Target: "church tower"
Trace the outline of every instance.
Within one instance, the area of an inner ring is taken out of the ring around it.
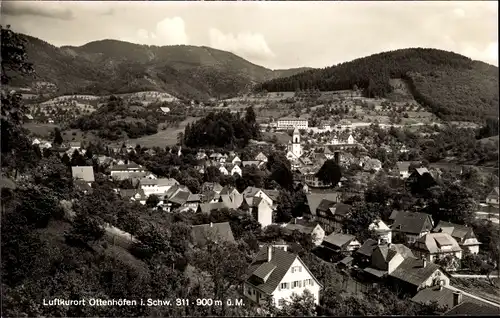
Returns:
[[[297,157],[301,157],[302,153],[302,150],[300,142],[300,133],[298,129],[299,128],[295,128],[292,138],[292,143],[291,152]]]

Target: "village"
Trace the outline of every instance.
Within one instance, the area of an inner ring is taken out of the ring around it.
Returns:
[[[72,164],[71,170],[75,185],[85,194],[92,193],[97,173],[104,173],[107,179],[117,185],[127,182],[127,188],[116,187],[111,190],[124,200],[138,203],[161,213],[198,213],[207,215],[220,210],[239,210],[249,214],[264,229],[277,226],[287,233],[298,232],[310,238],[314,245],[313,252],[324,260],[333,263],[340,272],[349,272],[350,279],[361,286],[384,284],[411,297],[412,301],[419,303],[435,301],[451,315],[473,313],[478,311],[490,313],[499,311],[498,296],[478,296],[472,291],[454,283],[462,278],[493,279],[499,275],[491,272],[480,274],[461,274],[461,264],[466,255],[479,255],[482,245],[472,227],[443,220],[435,222],[430,214],[405,210],[393,210],[387,219],[372,219],[367,229],[374,235],[367,239],[347,230],[345,225],[352,216],[353,202],[345,203],[348,196],[355,191],[344,175],[335,186],[324,182],[317,174],[325,163],[332,162],[344,168],[358,166],[358,174],[378,175],[383,170],[381,161],[367,156],[358,157],[352,154],[366,147],[354,138],[355,130],[347,126],[310,128],[307,119],[285,117],[277,120],[272,129],[291,132],[291,140],[285,145],[264,146],[259,142],[250,147],[263,150],[251,157],[231,151],[201,150],[191,155],[196,163],[193,167],[201,176],[214,171],[222,177],[238,179],[253,178],[249,173],[254,174],[267,169],[270,151],[280,151],[290,163],[294,187],[304,192],[306,197],[304,213],[285,222],[278,220],[276,214],[282,204],[279,187],[271,188],[249,186],[239,191],[235,185],[222,185],[218,182],[203,182],[196,192],[175,179],[159,177],[142,165],[130,160],[132,153],[140,152],[149,157],[156,156],[158,149],[142,149],[136,145],[124,144],[120,147],[109,147],[106,155],[92,155],[93,166]],[[272,296],[272,304],[279,308],[294,294],[300,295],[307,289],[314,297],[315,304],[319,304],[323,282],[317,280],[298,255],[290,251],[290,243],[279,239],[262,244],[248,270],[248,276],[240,290],[242,295],[256,304],[263,304]],[[466,167],[430,163],[425,168],[420,162],[399,162],[389,172],[390,178],[411,186],[417,184],[429,187],[444,173],[452,171],[460,175]],[[204,245],[207,240],[235,242],[230,223],[210,223],[192,226],[192,233],[195,244]],[[498,225],[498,202],[499,190],[496,186],[476,207],[475,218],[488,220]],[[85,156],[86,150],[79,141],[56,145],[46,140],[34,139],[33,144],[68,157]],[[104,229],[111,242],[129,247],[138,240],[132,235],[108,224]],[[179,159],[185,156],[182,145],[168,151]],[[395,151],[402,153],[409,152],[401,143]],[[332,139],[324,138],[324,132],[329,132]],[[262,127],[263,132],[270,128]]]

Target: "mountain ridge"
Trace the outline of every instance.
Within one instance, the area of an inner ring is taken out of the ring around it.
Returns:
[[[300,68],[281,70],[271,70],[248,61],[233,53],[204,46],[177,45],[173,46],[156,46],[136,44],[130,42],[108,39],[89,42],[80,46],[55,46],[45,41],[28,35],[22,34],[27,43],[26,47],[27,53],[38,75],[37,79],[21,78],[14,76],[13,83],[20,85],[29,85],[36,81],[43,81],[53,83],[58,87],[58,93],[117,94],[148,90],[164,91],[182,98],[193,98],[204,99],[212,97],[224,97],[233,96],[249,90],[257,83],[274,78],[291,75],[309,68]]]
[[[314,69],[284,78],[273,79],[257,85],[255,89],[259,91],[289,91],[309,89],[318,89],[322,91],[344,90],[356,87],[361,88],[367,97],[384,97],[391,93],[393,89],[388,81],[392,78],[399,78],[405,80],[409,85],[413,96],[415,100],[443,119],[450,120],[483,120],[489,116],[498,117],[498,67],[480,61],[476,61],[456,53],[442,50],[425,48],[410,48],[383,52],[320,69]]]

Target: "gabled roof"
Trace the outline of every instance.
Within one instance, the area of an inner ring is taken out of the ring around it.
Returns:
[[[220,197],[220,195],[214,191],[213,190],[209,190],[204,192],[203,191],[202,198],[202,202],[209,202],[213,200],[218,200]]]
[[[92,182],[95,181],[93,166],[73,166],[72,169],[72,175],[74,179],[80,179],[88,182]]]
[[[341,248],[347,245],[357,238],[355,238],[355,236],[348,234],[336,233],[332,233],[324,238],[323,243],[328,243],[333,246],[340,248]]]
[[[333,202],[337,202],[340,196],[340,194],[336,192],[331,192],[327,193],[315,193],[307,194],[306,196],[309,207],[310,212],[312,215],[316,215],[316,211],[322,200],[325,199]]]
[[[377,220],[373,222],[369,225],[369,230],[380,231],[390,231],[390,228],[381,220]]]
[[[312,233],[318,224],[316,223],[310,223],[301,221],[297,221],[297,223],[293,223],[293,221],[285,225],[284,229],[286,230],[284,231],[288,231],[292,232],[296,230],[302,233],[307,234],[312,234]]]
[[[439,288],[439,286],[434,286],[420,290],[411,300],[414,302],[422,304],[429,304],[433,302],[437,302],[441,306],[446,307],[449,309],[453,308],[453,304],[454,290],[450,289],[446,287]],[[486,304],[480,301],[470,297],[462,293],[462,302],[470,302],[484,304]]]
[[[463,302],[450,310],[443,315],[449,316],[458,315],[481,316],[496,316],[500,315],[500,308],[485,303],[481,304],[478,304],[474,302],[468,301],[463,301]]]
[[[268,245],[264,245],[259,251],[254,259],[247,272],[249,276],[247,282],[253,285],[263,292],[269,295],[274,292],[297,257],[296,255],[277,248],[272,247],[271,259],[268,263]],[[259,278],[265,270],[268,270],[274,267],[268,278],[264,282]],[[263,268],[262,264],[270,264]]]
[[[242,193],[244,197],[252,197],[256,195],[262,189],[250,186],[246,188]]]
[[[498,199],[498,198],[500,194],[500,192],[499,187],[494,187],[493,189],[488,196],[488,197],[492,196],[490,197],[494,197]]]
[[[420,238],[416,241],[416,246],[420,249],[424,250],[432,254],[441,252],[441,247],[445,246],[449,247],[445,250],[448,252],[457,252],[462,250],[459,245],[457,241],[449,234],[444,232],[440,232],[438,233],[429,233],[424,236]]]
[[[407,258],[391,273],[388,275],[390,276],[415,286],[419,286],[428,279],[438,270],[440,270],[445,273],[439,266],[433,263],[429,262],[423,268],[423,261],[418,259],[412,258]]]
[[[214,191],[218,193],[220,193],[221,190],[222,192],[223,186],[216,182],[204,182],[202,185],[202,189],[206,191],[206,190],[210,190]]]
[[[432,229],[432,219],[430,215],[425,213],[415,212],[399,211],[395,217],[394,222],[391,227],[392,230],[396,230],[407,233],[418,234]]]
[[[222,190],[220,191],[220,195],[228,195],[236,191],[237,192],[239,193],[235,187],[228,186],[224,186]]]
[[[180,190],[182,191],[179,191],[167,200],[170,202],[182,205],[186,203],[191,194],[189,193],[191,192]]]
[[[378,242],[372,239],[367,239],[363,244],[356,252],[356,253],[367,257],[371,257],[371,256],[378,245]]]
[[[186,202],[200,202],[201,200],[201,195],[199,194],[189,194],[188,198]]]
[[[254,165],[258,167],[260,165],[260,161],[256,160],[246,160],[248,161],[243,161],[240,163],[244,166],[242,167],[250,166]]]
[[[206,244],[208,240],[212,240],[216,242],[224,241],[229,242],[235,242],[235,241],[229,222],[224,222],[222,223],[214,223],[198,225],[192,226],[192,235],[194,243],[198,245],[202,245]]]
[[[419,168],[416,168],[415,171],[421,176],[427,173],[431,174],[430,173],[430,172],[427,168],[423,167]]]
[[[464,225],[460,225],[456,224],[450,222],[440,221],[433,231],[436,232],[444,232],[449,234],[460,242],[466,239],[473,238],[475,238],[475,235],[473,231],[472,227],[468,227]]]
[[[280,194],[278,190],[262,189],[263,192],[273,201],[274,201],[278,200],[279,194]]]
[[[377,250],[378,250],[382,256],[385,262],[390,262],[395,255],[400,254],[403,258],[414,257],[413,253],[412,253],[411,249],[402,244],[383,244],[385,245],[380,245],[375,248],[374,253],[376,249]]]
[[[139,200],[145,200],[146,198],[146,197],[143,190],[133,189],[120,189],[119,191],[119,195],[123,198],[128,199],[136,198],[135,197],[138,193],[140,196]]]

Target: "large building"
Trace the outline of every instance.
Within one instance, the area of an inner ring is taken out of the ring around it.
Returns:
[[[280,118],[277,123],[277,129],[282,129],[280,130],[288,129],[292,129],[296,128],[301,129],[307,129],[308,127],[308,120],[304,118],[284,117],[286,118]]]

